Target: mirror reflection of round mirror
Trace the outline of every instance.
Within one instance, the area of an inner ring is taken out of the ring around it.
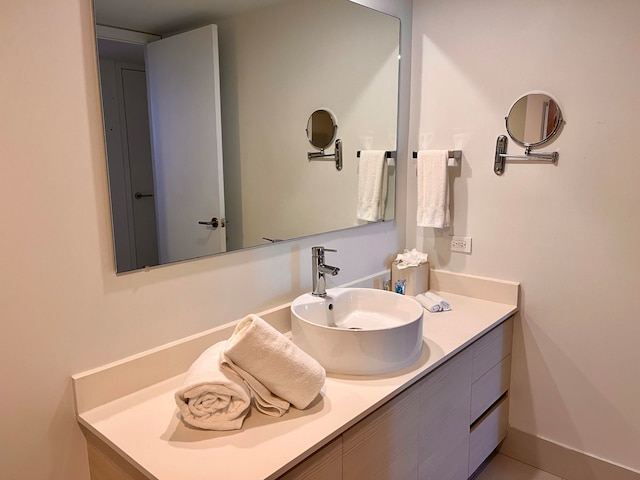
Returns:
[[[337,124],[333,115],[328,111],[320,108],[312,113],[308,120],[306,132],[309,142],[316,148],[323,150],[331,144],[335,137],[337,129]]]
[[[543,144],[550,140],[558,131],[562,123],[562,115],[558,103],[547,93],[535,92],[524,95],[513,104],[506,118],[506,126],[509,136],[516,142],[524,146],[535,146]]]

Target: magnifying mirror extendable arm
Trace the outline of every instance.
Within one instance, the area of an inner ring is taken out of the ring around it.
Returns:
[[[506,154],[508,140],[506,135],[500,135],[497,140],[496,145],[496,149],[494,163],[494,172],[497,175],[501,175],[504,173],[505,163],[507,159],[511,161],[521,161],[523,162],[530,161],[549,162],[557,165],[558,156],[558,152],[532,152],[530,146],[525,147],[525,155]]]
[[[334,153],[329,154],[324,152],[324,149],[319,152],[308,152],[308,161],[321,160],[335,160],[335,166],[338,171],[342,170],[343,163],[342,146],[342,142],[340,139],[336,139]]]

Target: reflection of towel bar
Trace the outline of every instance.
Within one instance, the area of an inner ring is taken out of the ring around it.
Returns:
[[[396,154],[396,152],[394,151],[385,151],[385,158],[389,159],[391,158],[395,158]],[[360,158],[361,154],[361,151],[357,151],[357,158]]]
[[[448,158],[452,158],[458,160],[462,158],[462,151],[460,150],[449,150],[448,153]],[[418,157],[418,152],[414,151],[412,156],[414,159]]]

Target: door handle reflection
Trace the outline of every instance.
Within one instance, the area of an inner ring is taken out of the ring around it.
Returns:
[[[198,223],[201,225],[205,225],[213,227],[214,229],[218,227],[219,226],[219,222],[217,218],[215,217],[214,217],[209,221],[199,221]]]
[[[146,197],[153,197],[153,195],[154,194],[150,193],[145,194],[140,192],[136,192],[134,195],[134,196],[136,199],[140,199]]]

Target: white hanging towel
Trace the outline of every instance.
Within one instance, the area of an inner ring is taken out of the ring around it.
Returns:
[[[374,222],[383,219],[386,204],[387,190],[387,172],[386,151],[380,150],[362,150],[360,156],[358,170],[358,190],[357,219]]]
[[[449,227],[450,223],[448,182],[448,150],[419,150],[417,158],[417,226],[439,228]]]

